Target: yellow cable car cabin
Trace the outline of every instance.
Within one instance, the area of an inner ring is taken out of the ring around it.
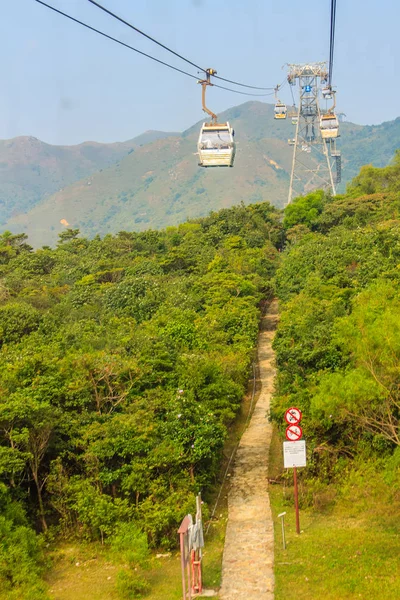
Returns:
[[[334,113],[327,113],[329,114],[322,115],[320,121],[320,129],[322,138],[327,140],[337,138],[339,134],[339,123],[338,119]]]
[[[224,124],[210,123],[203,123],[198,140],[198,146],[199,166],[206,167],[221,167],[223,166],[232,167],[234,162],[236,147],[234,140],[234,132],[228,122]]]
[[[278,101],[275,105],[274,114],[274,118],[277,119],[286,119],[287,113],[287,108],[285,104]]]

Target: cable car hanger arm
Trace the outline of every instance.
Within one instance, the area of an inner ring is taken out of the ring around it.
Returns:
[[[210,68],[206,70],[206,79],[197,81],[202,85],[202,107],[203,111],[210,115],[213,123],[216,124],[217,120],[217,115],[207,108],[206,103],[206,91],[207,87],[214,85],[210,81],[210,76],[216,74],[216,71]]]

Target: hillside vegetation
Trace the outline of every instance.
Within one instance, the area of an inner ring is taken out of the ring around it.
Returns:
[[[9,219],[33,209],[38,204],[44,201],[50,196],[67,186],[90,175],[114,164],[133,151],[143,145],[174,134],[154,131],[149,131],[131,140],[108,144],[93,142],[87,142],[73,146],[59,146],[47,144],[33,137],[20,137],[8,140],[0,140],[0,225],[4,225]]]
[[[307,445],[308,467],[300,470],[300,497],[304,535],[284,553],[277,539],[277,598],[293,599],[303,594],[312,600],[323,597],[334,600],[356,598],[394,600],[400,595],[399,561],[400,459],[400,198],[400,157],[398,153],[393,164],[383,169],[364,167],[343,196],[332,198],[320,191],[298,199],[285,210],[284,225],[288,242],[275,280],[280,301],[281,318],[274,344],[278,371],[272,417],[283,434],[284,410],[297,405],[303,412],[302,426]],[[283,474],[281,456],[274,468],[274,479],[284,487],[274,487],[272,497],[276,512],[281,512],[285,502],[289,507],[289,535],[293,536],[292,506],[291,473]],[[280,442],[274,451],[280,455]]]
[[[356,597],[362,583],[365,599],[399,597],[398,556],[400,493],[400,331],[399,272],[400,259],[400,155],[386,168],[363,167],[344,195],[333,198],[321,191],[298,198],[282,213],[267,203],[230,208],[162,231],[126,232],[87,239],[71,228],[60,234],[57,247],[33,251],[23,234],[4,233],[0,238],[0,565],[1,599],[46,599],[44,544],[73,540],[78,547],[85,541],[107,546],[120,566],[115,594],[122,598],[140,596],[148,589],[145,568],[151,548],[172,548],[176,542],[176,528],[182,517],[193,510],[194,494],[201,489],[206,499],[219,471],[224,442],[241,404],[256,343],[261,302],[275,292],[280,298],[281,320],[275,340],[278,373],[271,417],[282,432],[284,411],[293,404],[302,408],[309,467],[301,471],[301,503],[311,527],[302,542],[309,576],[300,579],[309,600],[325,597],[338,600]],[[277,598],[297,595],[300,559],[296,556],[283,571],[277,562]],[[290,507],[292,498],[279,453],[276,449],[273,501],[282,490]],[[312,539],[313,511],[321,511],[328,519]],[[328,561],[323,564],[320,536],[326,541]],[[348,553],[360,565],[354,570]]]
[[[13,201],[14,213],[5,226],[15,233],[24,232],[28,234],[30,243],[36,247],[57,242],[57,235],[67,227],[79,228],[84,236],[114,234],[123,229],[140,231],[150,228],[159,228],[184,222],[188,218],[207,216],[211,210],[217,210],[243,202],[247,204],[267,201],[278,207],[286,205],[293,149],[287,142],[295,133],[290,118],[282,122],[273,119],[273,105],[259,102],[248,102],[220,114],[221,121],[228,120],[234,126],[237,145],[237,155],[233,169],[199,169],[196,153],[200,122],[181,134],[162,138],[159,133],[152,139],[149,135],[131,141],[142,145],[126,156],[118,156],[106,166],[99,164],[97,168],[83,174],[61,183],[55,176],[51,196],[46,195],[20,207]],[[357,174],[361,166],[368,163],[382,168],[392,159],[395,149],[400,146],[400,119],[375,126],[363,126],[341,122],[341,137],[338,144],[342,151],[343,181],[340,190]],[[38,155],[36,168],[40,168],[43,176],[36,181],[35,185],[44,181],[48,172],[42,158]],[[72,170],[78,176],[78,168],[84,168],[86,164],[84,160],[78,165],[75,158],[71,158],[67,175]],[[20,185],[22,165],[16,165],[14,184]],[[24,184],[29,192],[31,185],[28,179]],[[314,161],[311,153],[306,160]],[[2,197],[7,201],[7,193]]]
[[[0,239],[1,300],[0,311],[0,452],[1,494],[0,577],[2,598],[44,598],[40,541],[31,528],[57,539],[97,540],[121,551],[125,562],[137,568],[147,556],[147,546],[168,548],[175,543],[177,524],[193,507],[194,493],[207,488],[217,473],[227,429],[238,411],[245,390],[258,330],[259,302],[273,290],[270,282],[276,266],[281,227],[277,211],[267,204],[224,210],[205,219],[157,232],[127,233],[89,240],[70,229],[61,235],[56,249],[46,248],[33,252],[22,235],[3,234]],[[120,584],[145,590],[146,584],[132,572],[122,573]]]

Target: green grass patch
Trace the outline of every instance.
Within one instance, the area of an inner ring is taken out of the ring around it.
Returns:
[[[270,495],[275,525],[275,600],[288,600],[302,598],[309,600],[344,600],[360,598],[367,600],[397,600],[400,596],[400,529],[398,516],[400,507],[400,478],[389,483],[383,469],[372,463],[367,463],[343,475],[343,481],[336,487],[336,493],[332,494],[332,486],[319,487],[312,500],[313,506],[300,511],[301,535],[295,533],[295,519],[290,482],[281,483],[282,465],[281,441],[275,431],[271,451],[271,479],[280,482],[270,486]],[[286,520],[287,549],[283,551],[280,524],[277,514],[287,511]],[[302,487],[302,493],[309,497],[306,482]]]

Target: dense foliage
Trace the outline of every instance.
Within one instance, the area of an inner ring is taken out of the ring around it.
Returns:
[[[284,409],[297,404],[304,413],[303,423],[310,456],[310,473],[332,482],[343,466],[356,457],[374,460],[384,457],[391,466],[400,463],[400,343],[400,201],[400,158],[398,154],[392,165],[383,169],[364,167],[345,195],[332,198],[318,192],[297,200],[286,210],[284,222],[288,242],[276,279],[276,287],[281,303],[281,320],[274,344],[277,355],[278,371],[277,388],[272,417],[282,426]]]
[[[80,237],[77,230],[66,230],[60,237],[58,247],[32,251],[23,235],[3,234],[0,238],[0,474],[11,502],[16,502],[37,530],[57,530],[61,535],[76,534],[94,540],[121,535],[123,522],[138,523],[152,545],[169,545],[176,536],[176,526],[192,506],[193,493],[208,485],[217,472],[227,428],[237,412],[244,393],[257,336],[260,300],[270,293],[281,233],[278,213],[268,204],[222,210],[208,218],[159,231],[127,233],[90,240]]]
[[[78,230],[65,230],[55,250],[46,246],[34,252],[23,235],[0,235],[0,565],[0,581],[7,597],[46,598],[40,579],[43,563],[40,532],[103,541],[132,569],[120,571],[117,585],[122,598],[145,592],[147,585],[139,571],[148,558],[148,546],[169,546],[175,538],[177,524],[192,507],[193,493],[208,487],[217,474],[225,437],[244,394],[258,330],[260,301],[275,290],[280,300],[281,319],[275,341],[278,371],[272,418],[282,426],[285,408],[300,405],[310,460],[308,474],[328,483],[355,457],[385,458],[395,490],[400,490],[398,479],[400,432],[400,156],[384,170],[365,166],[344,195],[333,198],[320,190],[296,200],[285,211],[284,218],[268,204],[235,207],[165,230],[82,239]],[[285,240],[286,248],[277,259]]]

